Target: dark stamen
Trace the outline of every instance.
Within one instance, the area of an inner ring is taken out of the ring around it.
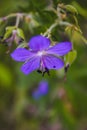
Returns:
[[[49,70],[49,69],[45,67],[45,69],[48,75],[50,75]]]
[[[42,73],[42,71],[41,70],[37,70],[38,73]]]
[[[46,72],[49,76],[50,75],[49,70],[46,66],[45,69],[45,70],[42,74],[42,76],[44,76]]]
[[[27,46],[23,48],[28,49],[30,48]]]
[[[22,38],[19,39],[19,44],[25,40]]]
[[[68,70],[70,65],[68,64],[67,64],[64,69],[65,69],[65,73],[67,73]]]

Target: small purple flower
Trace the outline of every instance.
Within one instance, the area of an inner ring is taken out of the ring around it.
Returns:
[[[63,56],[69,52],[71,49],[72,51],[72,46],[71,42],[62,42],[57,44],[53,46],[50,45],[50,39],[45,37],[41,35],[37,35],[39,36],[34,36],[34,37],[30,39],[29,44],[30,49],[28,50],[24,48],[17,48],[11,55],[11,57],[15,60],[20,62],[24,62],[24,63],[21,68],[21,71],[25,74],[27,75],[28,74],[35,70],[39,70],[37,71],[40,72],[44,75],[44,74],[46,71],[49,75],[49,70],[52,69],[56,69],[54,70],[61,69],[64,65],[64,64],[63,60],[59,58],[59,56]]]
[[[38,88],[39,92],[43,95],[46,95],[47,94],[49,89],[48,86],[48,82],[46,81],[41,81],[39,84]]]
[[[41,81],[39,84],[37,89],[32,93],[32,97],[37,100],[41,97],[47,94],[49,89],[48,82],[46,81]]]

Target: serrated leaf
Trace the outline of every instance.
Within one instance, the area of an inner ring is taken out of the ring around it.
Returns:
[[[19,28],[17,28],[17,35],[23,39],[25,39],[23,30]]]
[[[6,26],[6,31],[8,30],[12,30],[11,31],[17,28],[15,27],[17,26],[8,26],[7,28]]]
[[[70,13],[78,14],[78,12],[76,8],[74,6],[70,5],[66,5],[65,7],[67,11],[72,12]]]
[[[4,39],[10,38],[9,37],[12,33],[12,31],[17,27],[13,26],[10,26],[6,28],[6,32],[4,36]]]
[[[74,50],[70,52],[63,58],[65,58],[65,62],[66,64],[69,63],[71,65],[75,60],[77,56],[77,52],[78,51]]]
[[[77,42],[81,41],[81,40],[85,42],[85,44],[87,44],[87,41],[86,38],[82,35],[82,31],[80,30],[81,29],[75,26],[69,26],[65,28],[65,31],[72,41],[77,41]],[[78,40],[79,40],[79,41]]]
[[[82,7],[80,4],[75,1],[72,2],[72,3],[75,7],[76,8],[78,9],[79,14],[86,18],[87,18],[87,9]]]

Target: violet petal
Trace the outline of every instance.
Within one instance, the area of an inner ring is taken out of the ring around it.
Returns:
[[[30,39],[29,44],[30,49],[35,50],[33,51],[38,51],[46,49],[50,46],[50,39],[47,38],[43,36],[39,35],[38,36],[34,36],[34,37]]]
[[[45,61],[43,61],[46,68],[49,69],[57,69],[55,70],[60,69],[64,66],[64,63],[61,59],[56,57],[56,56],[51,55],[47,55],[43,57],[43,60]]]
[[[40,57],[33,57],[28,61],[26,62],[22,65],[21,70],[25,75],[26,73],[26,75],[39,68],[40,64]]]
[[[66,54],[71,50],[72,50],[72,43],[70,42],[62,42],[60,43],[59,43],[55,45],[54,46],[49,48],[47,51],[48,54],[57,54],[58,56],[62,56]]]
[[[28,59],[34,55],[34,54],[27,50],[28,49],[22,48],[17,48],[12,54],[11,52],[11,56],[14,60],[23,62],[24,61],[27,59]]]

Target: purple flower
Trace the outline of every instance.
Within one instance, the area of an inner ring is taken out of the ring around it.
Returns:
[[[49,90],[48,86],[48,82],[46,81],[41,81],[39,84],[38,88],[39,92],[43,95],[46,95],[48,92],[48,88]]]
[[[15,60],[20,62],[24,62],[24,63],[21,68],[21,71],[25,74],[27,75],[28,74],[35,70],[39,70],[37,71],[40,72],[44,74],[46,71],[49,75],[49,71],[50,69],[54,69],[56,70],[61,68],[65,65],[64,64],[63,60],[59,58],[59,56],[63,56],[69,52],[71,49],[72,51],[72,46],[71,42],[65,42],[57,43],[56,45],[52,46],[50,44],[50,39],[45,37],[41,35],[37,35],[39,36],[34,36],[34,37],[30,39],[29,44],[30,49],[29,50],[24,48],[17,48],[11,55],[11,57]]]
[[[46,81],[41,81],[39,84],[37,89],[32,93],[32,97],[37,100],[41,97],[47,94],[49,89],[48,82]]]

